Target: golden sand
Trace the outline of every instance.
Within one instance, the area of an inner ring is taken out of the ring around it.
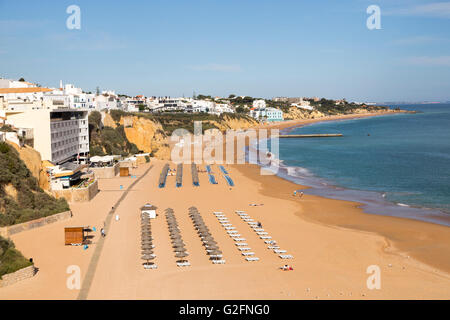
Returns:
[[[216,164],[212,167],[219,185],[210,184],[206,173],[199,173],[200,187],[193,187],[189,165],[184,166],[183,187],[175,188],[175,176],[168,176],[166,187],[161,189],[157,185],[160,171],[166,162],[152,159],[153,167],[145,177],[135,185],[117,209],[120,221],[112,220],[87,299],[450,299],[450,229],[439,225],[405,219],[365,214],[356,203],[327,199],[315,196],[293,197],[293,191],[302,187],[274,176],[261,176],[256,165],[234,165],[226,167],[236,186],[230,189]],[[76,299],[80,290],[67,289],[67,268],[72,265],[79,266],[84,277],[100,235],[99,231],[111,207],[135,179],[118,177],[99,181],[100,193],[89,203],[72,205],[74,216],[71,220],[59,222],[15,235],[11,237],[24,255],[33,258],[39,271],[35,277],[0,290],[0,299]],[[152,223],[157,270],[145,270],[142,266],[140,243],[140,207],[148,202],[157,206],[159,215]],[[209,259],[188,215],[188,209],[191,205],[197,207],[223,253],[225,265],[213,265]],[[170,207],[174,209],[184,242],[189,253],[190,267],[177,267],[163,210]],[[235,214],[235,210],[244,210],[256,221],[260,221],[264,229],[295,259],[283,260],[273,253],[247,224]],[[247,263],[212,211],[223,211],[261,261]],[[93,242],[88,249],[64,246],[63,227],[79,225],[98,227]],[[381,268],[381,290],[369,290],[366,283],[368,276],[366,270],[372,264]],[[130,173],[139,177],[151,164],[145,164]],[[286,264],[292,266],[294,271],[282,271],[278,268]]]

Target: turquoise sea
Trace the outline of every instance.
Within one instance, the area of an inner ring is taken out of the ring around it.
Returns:
[[[422,105],[401,105],[399,108],[418,111],[414,114],[400,114],[359,119],[317,123],[302,127],[287,129],[289,134],[342,133],[343,137],[331,138],[280,139],[279,157],[282,161],[280,176],[298,183],[313,186],[306,193],[321,195],[333,198],[358,201],[364,204],[365,211],[371,213],[406,217],[429,221],[450,226],[450,104],[436,104]]]

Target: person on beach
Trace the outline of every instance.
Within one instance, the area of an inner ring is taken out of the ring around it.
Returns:
[[[261,222],[257,222],[259,223],[257,224],[259,228],[262,228],[262,223]]]
[[[104,228],[101,228],[101,236],[104,238],[106,236]]]
[[[297,191],[295,190],[293,194],[295,197],[297,195]]]
[[[300,198],[305,194],[302,192],[300,192]]]

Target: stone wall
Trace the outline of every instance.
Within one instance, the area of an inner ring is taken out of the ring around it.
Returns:
[[[95,180],[92,184],[85,188],[74,188],[58,190],[53,190],[52,193],[55,198],[59,198],[63,197],[69,202],[87,202],[94,198],[98,191],[98,180]]]
[[[115,163],[113,167],[90,168],[94,173],[95,177],[98,179],[106,179],[113,178],[117,175],[118,175],[120,168],[119,163]]]
[[[48,224],[63,220],[69,219],[72,215],[71,211],[67,211],[49,216],[33,220],[23,223],[5,227],[0,228],[0,236],[7,238],[15,234],[28,230],[44,226]]]
[[[37,270],[33,265],[19,270],[13,273],[7,274],[2,276],[2,279],[0,279],[0,288],[5,287],[26,279],[33,277],[36,273]]]

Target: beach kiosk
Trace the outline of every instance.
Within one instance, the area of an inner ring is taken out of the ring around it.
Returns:
[[[129,168],[127,167],[120,167],[120,177],[128,177],[129,175]]]
[[[83,227],[66,227],[64,228],[65,236],[65,245],[81,245],[84,243],[85,237],[85,228]]]
[[[149,218],[154,219],[156,218],[156,207],[152,205],[147,203],[147,204],[142,207],[141,208],[141,216],[148,215]]]

